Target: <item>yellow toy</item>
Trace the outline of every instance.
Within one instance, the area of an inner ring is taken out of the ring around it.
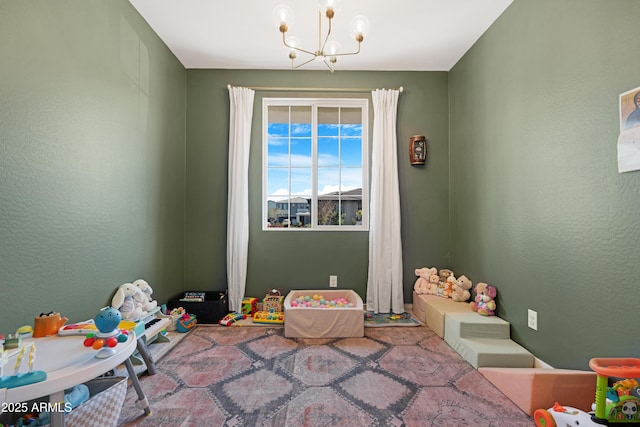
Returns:
[[[284,324],[284,312],[277,312],[272,309],[269,311],[258,311],[254,313],[253,319],[253,323],[272,324]]]

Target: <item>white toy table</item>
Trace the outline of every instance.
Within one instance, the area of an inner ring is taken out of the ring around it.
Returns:
[[[42,338],[30,338],[23,341],[25,352],[20,372],[27,372],[28,353],[32,343],[35,343],[36,355],[33,369],[47,372],[47,380],[19,387],[4,389],[0,389],[0,402],[15,403],[27,401],[48,395],[51,403],[64,401],[64,390],[93,379],[111,370],[124,363],[137,393],[139,398],[138,404],[148,415],[150,411],[147,400],[142,391],[140,384],[129,359],[136,349],[136,336],[132,333],[126,342],[120,343],[114,347],[115,354],[106,358],[96,358],[97,351],[92,348],[83,346],[85,336],[53,336]],[[60,412],[51,412],[51,427],[59,427],[64,426],[64,414]],[[4,375],[11,375],[17,358],[17,354],[13,354],[4,368]]]

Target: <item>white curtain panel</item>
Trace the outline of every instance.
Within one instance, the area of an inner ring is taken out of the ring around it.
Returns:
[[[255,91],[247,88],[229,86],[230,108],[229,143],[228,176],[228,205],[227,228],[227,263],[228,297],[230,311],[240,312],[246,283],[249,234],[248,168],[249,164],[251,126]]]
[[[399,91],[379,89],[372,92],[374,116],[372,148],[369,249],[369,260],[366,303],[368,311],[379,313],[395,313],[404,313],[402,262],[400,202],[397,163],[397,143],[396,128],[397,106]]]

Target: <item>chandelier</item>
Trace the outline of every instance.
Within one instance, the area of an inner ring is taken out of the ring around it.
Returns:
[[[282,35],[283,44],[289,49],[289,57],[291,60],[293,70],[299,68],[315,60],[322,61],[333,73],[335,64],[339,56],[355,55],[359,53],[361,43],[368,34],[369,28],[369,22],[367,18],[361,15],[354,17],[351,21],[349,27],[349,34],[357,43],[357,49],[351,52],[342,53],[340,44],[334,40],[330,40],[332,28],[332,22],[335,15],[339,10],[338,5],[338,0],[321,0],[319,3],[318,18],[318,48],[314,51],[303,49],[299,40],[295,37],[287,37],[287,33],[293,24],[294,18],[293,11],[289,6],[282,4],[276,7],[273,13],[274,20]],[[310,56],[306,60],[296,65],[295,61],[299,53]],[[323,14],[327,21],[327,30],[324,36],[322,30]]]

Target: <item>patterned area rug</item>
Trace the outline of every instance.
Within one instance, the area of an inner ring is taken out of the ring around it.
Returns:
[[[130,386],[119,422],[120,426],[188,427],[217,426],[355,426],[451,426],[530,427],[535,425],[531,419],[427,327],[401,328],[366,328],[364,338],[322,339],[288,339],[283,336],[284,328],[231,328],[199,325],[157,363],[157,375],[141,377],[141,382],[152,409],[152,414],[145,417],[140,409],[135,406],[136,393]]]
[[[364,312],[364,327],[394,327],[398,326],[402,327],[411,326],[418,326],[422,324],[419,321],[413,318],[409,313],[405,312],[401,314],[384,314],[382,313]]]

